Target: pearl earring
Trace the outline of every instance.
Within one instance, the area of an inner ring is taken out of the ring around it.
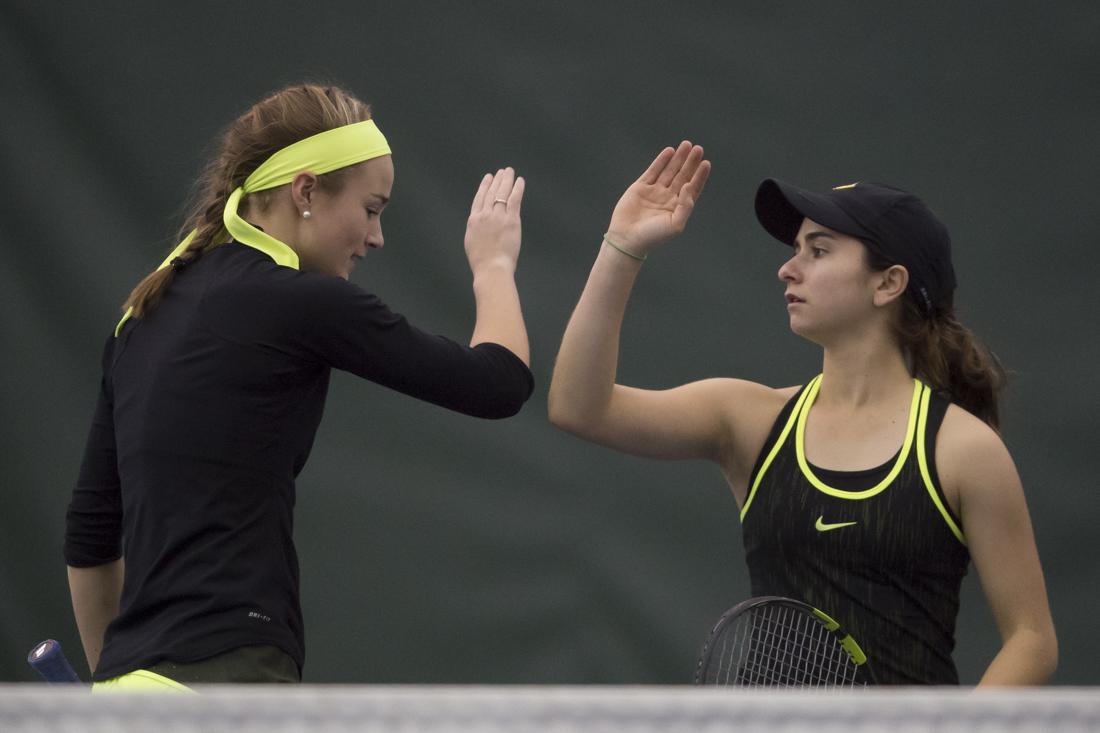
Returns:
[[[312,215],[310,211],[306,210],[302,212],[302,218],[305,219],[310,219]]]

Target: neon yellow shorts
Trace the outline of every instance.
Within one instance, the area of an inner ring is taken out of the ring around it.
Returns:
[[[93,683],[92,693],[112,693],[116,692],[127,693],[135,692],[142,693],[195,693],[194,690],[180,683],[151,671],[145,670],[138,670],[107,680]]]

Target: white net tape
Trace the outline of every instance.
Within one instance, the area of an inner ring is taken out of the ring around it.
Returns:
[[[0,729],[3,733],[96,732],[190,733],[277,733],[295,731],[334,733],[349,731],[417,733],[483,732],[488,733],[550,733],[597,732],[707,733],[721,731],[784,733],[822,733],[950,731],[983,733],[997,731],[1072,732],[1100,731],[1100,690],[1085,688],[1051,688],[1014,691],[973,691],[954,689],[868,690],[837,692],[664,687],[559,687],[267,686],[202,688],[199,695],[159,694],[89,694],[86,688],[22,684],[0,686]]]

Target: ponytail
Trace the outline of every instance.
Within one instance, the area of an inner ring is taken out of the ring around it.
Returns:
[[[132,291],[122,307],[124,312],[132,307],[134,317],[141,317],[156,307],[178,272],[210,250],[230,241],[223,222],[223,212],[230,196],[254,171],[276,152],[298,141],[325,131],[371,119],[370,107],[340,88],[308,84],[284,88],[258,103],[230,125],[223,135],[219,155],[207,165],[195,185],[194,203],[185,219],[180,236],[194,234],[188,247],[173,260],[171,266],[156,270],[144,277]],[[343,185],[346,169],[338,169],[318,176],[318,185],[334,193]],[[269,206],[274,189],[251,194],[242,201],[242,211],[253,203],[262,211]]]
[[[195,233],[189,246],[167,267],[155,270],[142,279],[132,291],[122,307],[123,312],[132,307],[134,317],[142,317],[156,307],[178,271],[197,260],[208,250],[227,241],[228,236],[224,229],[222,217],[225,206],[231,192],[247,178],[248,173],[226,174],[232,169],[224,149],[222,154],[208,165],[196,184],[196,189],[199,199],[188,216],[180,233],[181,237],[192,231]]]
[[[908,352],[914,374],[924,379],[935,389],[943,391],[957,404],[980,418],[995,430],[999,430],[1000,422],[999,399],[1000,393],[1007,381],[1006,373],[998,358],[976,338],[972,331],[958,320],[953,308],[939,309],[929,318],[923,315],[914,301],[906,299],[896,332]]]
[[[894,327],[895,336],[907,357],[913,374],[947,396],[951,401],[975,415],[995,430],[999,430],[1000,422],[999,398],[1008,378],[1006,372],[996,355],[980,342],[970,329],[958,320],[951,298],[927,313],[910,289],[903,294]],[[872,246],[867,246],[868,266],[875,271],[885,270],[895,263],[878,254]]]

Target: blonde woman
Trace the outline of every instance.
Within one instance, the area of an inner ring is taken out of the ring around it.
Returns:
[[[300,681],[305,649],[296,554],[292,537],[295,478],[304,466],[320,422],[331,369],[342,369],[416,398],[475,416],[498,419],[516,413],[532,391],[528,342],[515,283],[524,182],[509,167],[484,177],[474,199],[464,239],[478,316],[468,345],[423,332],[346,278],[384,245],[381,218],[391,198],[395,170],[389,146],[371,117],[370,108],[340,88],[303,85],[282,90],[256,104],[229,127],[199,186],[199,199],[186,224],[191,233],[129,296],[125,316],[106,342],[102,386],[80,474],[68,513],[65,552],[77,624],[97,689],[183,689],[191,683]]]

